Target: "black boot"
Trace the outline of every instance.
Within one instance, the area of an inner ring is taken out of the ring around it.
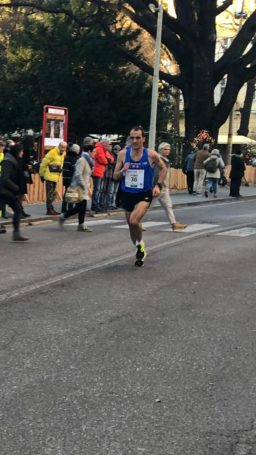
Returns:
[[[21,218],[23,218],[23,219],[31,216],[31,214],[27,214],[23,209]]]
[[[22,236],[19,231],[16,232],[15,230],[13,233],[13,241],[17,241],[22,242],[29,240],[29,238]]]

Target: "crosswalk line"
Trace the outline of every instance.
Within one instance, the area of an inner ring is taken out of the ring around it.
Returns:
[[[100,219],[91,221],[86,218],[85,219],[85,224],[89,226],[104,225],[116,223],[120,223],[120,220],[106,219]],[[78,221],[74,222],[67,222],[66,221],[65,226],[77,226],[78,222]]]
[[[147,228],[152,227],[157,227],[163,225],[168,225],[169,223],[170,222],[150,221],[145,221],[147,222],[143,222],[143,227]],[[118,229],[128,229],[128,227],[126,223],[125,225],[121,225],[113,226],[111,227]]]
[[[216,234],[217,235],[227,236],[240,237],[247,237],[256,234],[256,228],[248,227],[243,227],[245,228],[236,229],[223,232]]]
[[[185,229],[178,230],[174,232],[187,233],[191,233],[200,231],[213,228],[219,227],[219,225],[217,224],[202,223],[200,224],[192,224],[188,225]],[[168,231],[171,229],[164,229],[164,231]]]
[[[90,221],[86,218],[85,223],[88,227],[92,226],[111,225],[110,227],[114,229],[129,229],[124,219],[123,221],[110,219],[101,219]],[[188,227],[174,232],[187,233],[192,233],[200,231],[218,227],[220,225],[216,224],[204,223],[198,224],[191,224],[187,226]],[[161,221],[143,221],[143,227],[147,229],[150,228],[161,228],[161,232],[173,232],[169,222]],[[68,222],[64,224],[67,226],[77,226],[77,221],[75,222]],[[168,226],[168,228],[165,227]]]

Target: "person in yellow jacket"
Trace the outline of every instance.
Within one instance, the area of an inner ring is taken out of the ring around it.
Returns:
[[[58,146],[52,149],[46,154],[41,163],[39,173],[42,181],[45,181],[46,185],[46,199],[47,215],[59,215],[59,212],[55,211],[53,204],[56,194],[56,188],[62,172],[65,154],[67,147],[67,142],[61,141]]]

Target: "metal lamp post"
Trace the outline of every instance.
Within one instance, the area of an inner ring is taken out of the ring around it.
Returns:
[[[149,149],[155,149],[156,129],[157,112],[158,98],[158,92],[159,72],[160,64],[161,42],[162,32],[163,12],[163,8],[160,2],[157,9],[154,4],[149,4],[149,9],[153,12],[158,12],[157,23],[156,43],[155,56],[154,70],[153,77],[152,94],[151,101],[150,127],[149,132]]]

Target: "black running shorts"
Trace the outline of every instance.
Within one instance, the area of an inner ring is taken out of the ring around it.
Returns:
[[[134,193],[126,192],[122,191],[122,199],[121,197],[122,203],[122,207],[128,212],[132,212],[137,204],[140,202],[144,201],[149,203],[149,206],[152,201],[153,197],[152,192],[152,190],[148,191],[139,193]]]

